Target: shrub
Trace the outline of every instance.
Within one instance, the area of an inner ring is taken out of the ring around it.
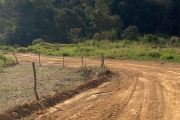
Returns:
[[[0,62],[0,72],[2,68],[4,63],[1,59]]]
[[[180,45],[180,38],[175,36],[172,36],[170,39],[170,43],[173,47],[177,47],[180,46],[179,43]]]
[[[138,55],[139,57],[144,56],[146,56],[146,52],[144,51],[142,51],[138,53]]]
[[[10,46],[0,46],[0,49],[3,50],[11,51],[14,50],[14,47]]]
[[[110,31],[106,31],[105,35],[105,39],[113,41],[118,39],[118,35],[116,31],[114,30],[108,30]]]
[[[0,54],[0,60],[5,61],[6,61],[7,58],[1,53]]]
[[[147,52],[147,55],[151,57],[155,57],[159,58],[161,55],[159,51],[151,51]]]
[[[175,58],[176,57],[172,54],[167,54],[163,55],[159,58],[162,60],[170,60]]]
[[[27,52],[27,48],[23,47],[19,47],[21,48],[17,48],[16,51],[19,52]]]
[[[154,42],[158,40],[158,37],[156,35],[150,34],[148,34],[144,36],[144,39],[148,41],[149,42]]]
[[[74,28],[70,29],[70,31],[68,33],[68,39],[70,39],[70,41],[74,43],[78,43],[82,41],[82,37],[81,32],[82,28]]]
[[[140,35],[138,28],[135,26],[130,26],[126,28],[124,32],[123,30],[123,34],[120,36],[124,39],[129,40],[137,40],[137,39]]]
[[[99,33],[95,33],[93,37],[93,40],[104,40],[105,38],[105,33],[106,32],[102,31]]]
[[[159,37],[157,41],[157,42],[160,48],[161,47],[162,48],[166,47],[166,44],[167,42],[165,38]]]
[[[34,40],[33,41],[32,43],[33,45],[38,44],[44,42],[43,39],[39,38]]]
[[[4,56],[1,52],[0,54],[0,68],[12,65],[16,64],[15,63],[15,61],[10,57],[8,57]]]

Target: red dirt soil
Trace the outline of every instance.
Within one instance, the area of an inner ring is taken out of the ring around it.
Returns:
[[[52,101],[51,107],[49,109],[41,110],[42,109],[37,102],[33,103],[39,110],[36,120],[179,120],[180,118],[180,77],[180,64],[172,63],[149,62],[145,61],[116,60],[106,60],[107,66],[113,71],[117,74],[113,76],[110,81],[106,81],[107,75],[103,76],[101,80],[105,79],[105,83],[96,85],[91,89],[83,89],[79,92],[68,99],[67,99],[62,102],[58,103],[58,101],[54,102],[50,99],[49,101]],[[51,57],[41,56],[41,65],[57,65],[62,66],[62,57]],[[17,54],[17,57],[20,63],[29,63],[33,61],[38,62],[38,55],[32,54]],[[77,67],[81,66],[81,62],[80,58],[65,58],[65,67]],[[100,66],[100,60],[96,59],[86,59],[87,66]],[[12,113],[13,115],[17,117],[16,113]],[[64,93],[58,93],[57,96],[58,96]],[[69,90],[73,93],[75,90]],[[7,113],[5,117],[8,117]]]

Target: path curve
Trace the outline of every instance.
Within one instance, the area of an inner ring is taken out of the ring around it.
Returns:
[[[42,112],[45,113],[38,116],[35,120],[179,120],[180,118],[180,64],[172,63],[151,62],[141,61],[119,60],[106,60],[107,66],[112,70],[119,73],[119,75],[112,78],[111,82],[107,82],[96,88],[84,92],[62,103],[60,103],[55,106]],[[53,65],[62,66],[62,57],[53,57],[41,56],[41,64],[46,65],[55,66]],[[18,53],[16,55],[20,63],[27,63],[36,62],[38,65],[38,55],[34,54],[22,54]],[[81,58],[73,58],[65,57],[65,67],[81,67]],[[100,59],[85,59],[87,66],[100,66]]]

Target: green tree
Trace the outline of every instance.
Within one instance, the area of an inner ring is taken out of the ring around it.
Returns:
[[[82,26],[81,22],[80,22],[81,20],[79,19],[81,19],[79,15],[77,14],[78,13],[69,9],[64,8],[64,9],[59,10],[56,15],[55,14],[54,20],[58,29],[58,35],[59,33],[58,40],[57,42],[64,43],[69,43],[69,41],[67,41],[68,35],[69,30],[72,28],[77,28]]]
[[[122,38],[128,40],[137,40],[137,39],[140,35],[137,27],[135,26],[130,26],[128,27],[123,31]]]
[[[71,42],[76,43],[83,41],[82,40],[81,30],[83,29],[80,28],[74,28],[70,29],[70,31],[68,33],[68,40],[69,38]]]
[[[106,31],[105,35],[105,39],[113,41],[118,39],[118,35],[116,31],[117,30],[112,30],[114,29],[107,31]]]

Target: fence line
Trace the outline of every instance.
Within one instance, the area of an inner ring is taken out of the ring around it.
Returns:
[[[36,57],[37,54],[37,59],[33,61],[28,61],[31,62],[36,62],[40,64],[38,65],[43,65],[42,58],[41,59],[42,55],[40,53],[36,53],[35,56],[31,57],[33,58]],[[105,61],[105,58],[103,54],[102,55],[100,59],[100,64],[99,62],[100,67],[104,69],[107,68],[107,61]],[[66,60],[63,52],[62,51],[62,64],[60,64],[61,62],[61,61],[60,61],[56,63],[61,65],[62,65],[63,68],[65,68],[65,64]],[[81,63],[80,67],[81,66],[83,69],[84,67],[85,63],[87,66],[87,62],[86,64],[83,56],[81,56],[78,63]],[[16,61],[18,62],[16,63],[20,63],[18,61],[18,56],[16,56],[14,52],[12,52]],[[22,56],[23,59],[23,57],[26,58],[26,56]]]

